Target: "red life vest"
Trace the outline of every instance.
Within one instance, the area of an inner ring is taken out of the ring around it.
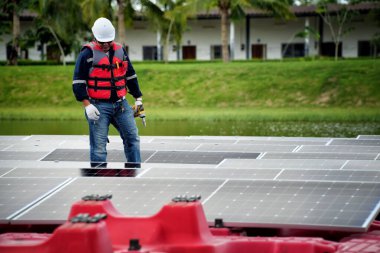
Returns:
[[[127,91],[126,84],[126,75],[128,67],[128,62],[124,58],[124,52],[122,46],[119,44],[114,42],[112,46],[114,51],[113,59],[111,64],[108,56],[101,48],[96,42],[92,42],[87,44],[82,48],[87,47],[91,49],[93,53],[93,63],[91,68],[90,68],[88,81],[87,82],[87,91],[90,98],[97,99],[110,99],[111,95],[111,90],[116,90],[118,98],[121,98],[126,95]]]

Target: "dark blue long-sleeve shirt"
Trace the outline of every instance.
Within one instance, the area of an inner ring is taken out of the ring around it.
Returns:
[[[77,59],[74,72],[73,79],[73,83],[72,88],[75,96],[78,101],[82,101],[85,99],[89,99],[86,86],[89,75],[89,71],[92,65],[92,60],[93,54],[91,49],[85,47],[80,53]],[[130,94],[135,98],[141,97],[142,95],[139,86],[137,76],[127,54],[123,48],[125,60],[127,60],[128,64],[128,68],[126,76],[126,85]],[[114,56],[113,55],[112,47],[110,50],[110,57]]]

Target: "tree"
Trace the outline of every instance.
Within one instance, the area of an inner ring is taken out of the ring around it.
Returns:
[[[249,8],[253,8],[266,11],[272,14],[277,17],[283,17],[288,18],[292,16],[289,9],[290,4],[294,1],[286,0],[275,0],[277,1],[269,0],[200,0],[207,9],[214,8],[218,8],[221,16],[221,36],[222,48],[223,62],[228,62],[230,58],[228,48],[228,34],[229,20],[231,16],[234,19],[239,19],[244,17],[245,13],[244,9]]]
[[[3,16],[8,16],[8,18],[12,20],[12,22],[3,24],[1,26],[1,33],[10,31],[8,25],[12,24],[12,40],[10,53],[8,61],[8,65],[17,65],[19,50],[20,52],[20,33],[21,29],[20,24],[20,13],[24,10],[28,9],[34,0],[3,0],[0,4],[0,10],[4,13]]]
[[[147,0],[140,0],[143,7],[143,11],[152,24],[155,29],[160,33],[161,37],[161,44],[163,44],[164,52],[164,60],[167,64],[168,61],[169,47],[170,40],[174,37],[177,45],[176,49],[179,50],[179,46],[181,43],[182,35],[186,28],[187,24],[187,18],[195,12],[196,8],[194,7],[197,3],[196,1],[176,0],[158,0],[155,4],[151,1]]]
[[[342,40],[342,37],[348,33],[353,30],[353,27],[348,27],[347,25],[351,20],[356,13],[353,9],[352,6],[359,3],[363,1],[353,0],[344,1],[334,0],[320,0],[317,5],[317,12],[321,17],[329,29],[335,46],[335,55],[334,57],[337,62],[338,56],[339,46]]]
[[[69,53],[72,45],[74,45],[77,38],[76,36],[79,31],[83,29],[82,15],[81,10],[79,4],[76,0],[39,0],[37,4],[34,5],[34,10],[39,14],[35,21],[36,26],[38,30],[46,30],[50,32],[53,36],[54,40],[58,47],[61,55],[61,59],[64,65],[66,65],[65,58],[66,53]]]
[[[81,5],[84,21],[89,29],[98,17],[107,17],[111,22],[115,20],[115,7],[117,6],[116,12],[117,26],[117,31],[118,41],[125,46],[126,37],[126,27],[130,27],[133,22],[133,18],[135,11],[132,4],[137,1],[131,0],[110,0],[106,1],[102,0],[82,0]]]

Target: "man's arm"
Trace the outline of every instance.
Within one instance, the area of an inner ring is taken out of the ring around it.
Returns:
[[[126,85],[130,94],[136,99],[139,98],[141,98],[143,94],[142,93],[140,89],[138,81],[137,76],[134,69],[132,64],[128,56],[124,50],[125,56],[125,61],[126,59],[128,63],[128,67],[126,81]]]
[[[86,48],[87,49],[82,50],[77,59],[74,71],[72,87],[74,95],[75,95],[77,101],[82,101],[84,106],[88,105],[90,103],[89,101],[89,97],[87,93],[87,89],[86,86],[89,74],[89,70],[92,64],[92,54],[91,50]]]

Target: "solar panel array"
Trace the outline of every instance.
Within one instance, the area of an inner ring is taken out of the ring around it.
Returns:
[[[184,136],[141,136],[142,167],[138,169],[126,168],[122,142],[118,136],[109,136],[107,167],[90,168],[88,136],[0,136],[0,223],[23,224],[59,224],[65,221],[73,203],[90,194],[113,194],[113,203],[122,214],[133,216],[153,215],[176,195],[201,195],[206,217],[211,225],[216,218],[222,218],[226,226],[282,228],[298,228],[347,231],[365,231],[379,213],[380,205],[380,136],[363,135],[353,138],[281,137]]]

